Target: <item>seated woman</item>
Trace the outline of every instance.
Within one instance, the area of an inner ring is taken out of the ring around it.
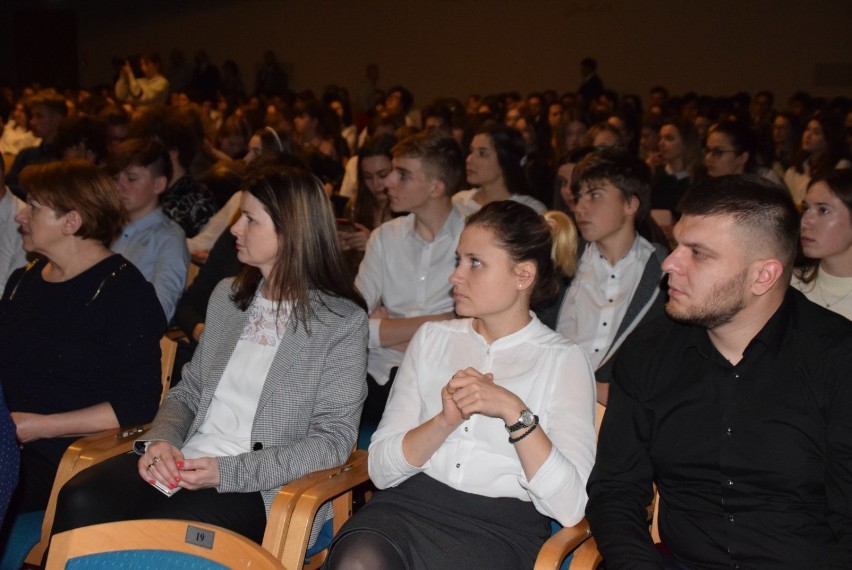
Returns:
[[[453,196],[453,204],[466,216],[478,211],[484,205],[494,201],[513,200],[531,207],[538,213],[542,213],[547,209],[543,203],[529,195],[529,183],[524,169],[527,153],[526,144],[520,131],[490,120],[481,127],[473,137],[466,163],[467,182],[475,188],[457,193]]]
[[[556,292],[551,230],[544,218],[529,208],[510,200],[488,204],[469,218],[457,245],[458,267],[450,277],[458,314],[471,318],[423,324],[405,354],[381,422],[369,448],[369,470],[372,481],[381,489],[341,530],[330,550],[328,565],[331,569],[370,568],[531,568],[539,549],[550,533],[549,517],[570,526],[582,519],[586,500],[585,484],[594,461],[594,381],[588,361],[581,349],[546,327],[529,310],[532,305]]]
[[[764,177],[783,187],[784,182],[773,169],[759,166],[755,160],[756,141],[748,126],[738,121],[723,121],[710,127],[705,150],[704,163],[707,173],[711,178],[731,174],[741,174],[748,173]]]
[[[810,186],[802,203],[803,209],[801,224],[801,248],[807,260],[794,271],[792,286],[800,290],[811,300],[852,320],[852,169],[833,170],[823,177],[815,179]]]
[[[45,510],[58,464],[68,445],[81,436],[115,427],[147,423],[154,417],[161,395],[159,342],[167,323],[152,285],[126,259],[108,249],[127,217],[110,176],[89,162],[71,160],[30,166],[22,172],[21,183],[28,195],[27,206],[16,215],[26,251],[39,257],[11,275],[0,303],[0,378],[22,447],[22,477],[9,513]]]
[[[261,542],[270,505],[281,486],[310,472],[342,464],[350,455],[366,390],[367,319],[363,300],[344,275],[331,209],[320,182],[305,170],[282,167],[263,168],[246,181],[241,200],[241,216],[233,227],[239,260],[247,265],[234,279],[223,280],[212,294],[203,335],[191,362],[184,368],[182,382],[169,392],[149,431],[131,453],[94,466],[75,477],[63,489],[58,503],[53,532],[110,521],[143,518],[170,518],[194,520],[222,526]],[[316,534],[331,509],[326,509],[317,516]]]
[[[697,170],[701,163],[702,152],[699,134],[694,124],[688,120],[665,120],[660,130],[658,145],[658,153],[653,153],[645,160],[649,165],[662,164],[655,172],[651,200],[651,215],[656,223],[668,233],[677,219],[676,207],[688,188],[696,181]]]
[[[358,153],[357,168],[358,189],[355,198],[350,200],[346,208],[347,217],[352,220],[352,229],[337,232],[344,251],[358,252],[357,261],[363,256],[371,231],[392,217],[388,204],[387,190],[385,179],[393,170],[391,162],[391,148],[398,142],[395,136],[383,135],[367,140]]]
[[[824,175],[833,169],[849,169],[852,165],[849,154],[849,149],[846,143],[843,120],[836,114],[827,110],[816,112],[809,120],[801,138],[801,146],[792,159],[793,165],[788,168],[784,176],[784,180],[797,205],[801,204],[812,179]]]

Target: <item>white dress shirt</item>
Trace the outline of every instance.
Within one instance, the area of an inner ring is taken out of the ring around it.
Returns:
[[[421,327],[413,338],[397,375],[382,419],[369,447],[369,474],[378,488],[394,487],[418,472],[422,472],[455,489],[490,497],[511,497],[533,502],[538,511],[566,525],[576,524],[583,516],[586,500],[585,484],[595,460],[595,391],[592,371],[583,351],[544,325],[531,313],[532,321],[524,328],[489,345],[473,328],[471,319],[431,322]],[[422,467],[411,466],[404,457],[402,443],[406,433],[437,415],[442,409],[441,389],[457,370],[471,366],[483,373],[494,373],[494,382],[516,394],[539,419],[540,427],[553,443],[552,451],[531,480],[526,479],[514,445],[510,443],[502,419],[476,414],[457,428]]]
[[[370,312],[380,305],[385,307],[391,318],[406,318],[450,312],[454,308],[449,277],[455,268],[455,252],[464,223],[462,215],[454,208],[431,242],[427,242],[416,233],[414,213],[388,221],[373,231],[367,245],[355,282],[356,287],[364,297]],[[379,331],[381,319],[370,319],[368,372],[381,386],[387,382],[391,368],[400,364],[403,355],[400,351],[381,347]]]
[[[479,192],[479,188],[472,189],[458,192],[453,195],[453,205],[466,217],[480,210],[482,206],[473,198]],[[547,209],[545,205],[531,196],[519,194],[512,194],[509,200],[515,201],[525,205],[533,209],[539,214],[543,214]]]
[[[577,273],[572,281],[560,310],[556,330],[566,338],[576,343],[585,350],[594,369],[599,367],[608,353],[647,263],[654,251],[653,246],[638,234],[630,249],[614,266],[602,255],[594,242],[588,244],[581,257]]]

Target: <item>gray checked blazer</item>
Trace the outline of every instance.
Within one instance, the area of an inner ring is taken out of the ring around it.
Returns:
[[[296,331],[288,324],[262,390],[251,433],[252,451],[235,456],[217,458],[221,481],[218,492],[261,492],[268,513],[273,500],[281,486],[311,472],[341,465],[347,460],[354,446],[362,407],[366,394],[366,365],[368,332],[366,312],[351,301],[312,291],[311,300],[314,315],[308,323],[310,335],[302,322]],[[136,442],[137,453],[147,441],[164,440],[179,448],[195,433],[205,418],[214,393],[248,319],[248,311],[241,311],[229,298],[233,278],[219,282],[211,297],[204,332],[191,362],[184,367],[182,381],[169,392],[144,439]],[[317,515],[319,523],[325,520],[328,511]]]

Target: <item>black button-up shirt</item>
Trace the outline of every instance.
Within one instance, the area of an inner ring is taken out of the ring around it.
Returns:
[[[637,330],[626,343],[615,365],[614,378],[599,440],[597,460],[589,481],[587,515],[608,569],[660,567],[660,559],[648,536],[646,512],[656,482],[660,492],[660,531],[663,542],[681,563],[699,568],[852,568],[852,322],[809,302],[799,291],[789,290],[781,306],[748,346],[739,364],[732,365],[715,349],[705,329],[676,323],[664,316]]]

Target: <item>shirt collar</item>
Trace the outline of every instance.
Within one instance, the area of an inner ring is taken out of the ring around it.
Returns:
[[[165,216],[159,208],[157,208],[142,218],[129,223],[122,229],[122,234],[129,237],[137,233],[153,227],[161,223],[161,221]]]

